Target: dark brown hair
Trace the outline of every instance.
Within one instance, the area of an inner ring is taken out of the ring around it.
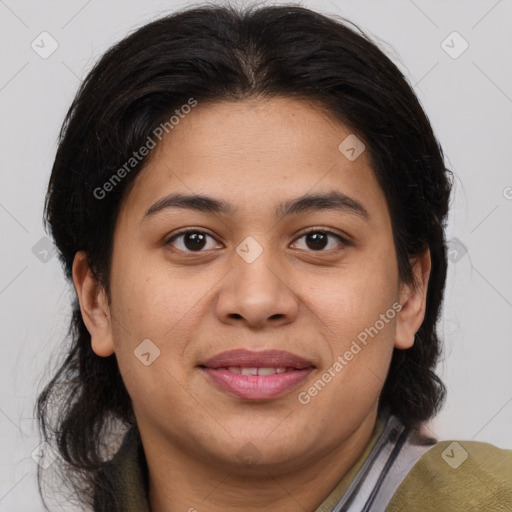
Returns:
[[[142,146],[158,125],[192,97],[200,102],[224,100],[242,101],[253,97],[290,97],[319,102],[332,117],[349,126],[366,145],[375,174],[384,193],[391,216],[400,280],[404,283],[414,283],[409,258],[430,249],[432,263],[425,318],[410,350],[395,350],[379,404],[388,407],[410,429],[430,418],[440,407],[446,390],[434,371],[441,345],[435,328],[443,298],[447,265],[444,231],[452,182],[450,171],[445,168],[442,150],[427,118],[410,85],[392,61],[363,32],[346,20],[331,18],[295,5],[235,8],[206,5],[178,12],[143,26],[107,51],[84,80],[65,118],[46,197],[45,222],[54,239],[67,277],[71,281],[72,264],[76,251],[85,250],[92,270],[109,295],[109,278],[114,227],[122,199],[147,159],[143,159],[102,200],[94,193]],[[121,378],[115,355],[105,358],[95,355],[75,296],[65,360],[39,397],[36,411],[43,438],[55,443],[62,456],[65,479],[73,484],[78,501],[91,504],[92,481],[103,461],[102,443],[115,424],[134,426],[135,420],[129,396]]]

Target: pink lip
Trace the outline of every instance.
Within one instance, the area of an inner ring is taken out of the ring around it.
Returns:
[[[201,367],[202,371],[221,389],[239,398],[247,400],[266,400],[276,398],[284,394],[300,384],[316,368],[312,363],[296,355],[281,350],[271,350],[256,352],[243,349],[238,349],[221,353],[208,360]],[[257,368],[268,367],[280,367],[293,368],[293,370],[271,375],[243,375],[230,372],[227,367]]]
[[[244,349],[236,349],[220,353],[209,359],[201,365],[207,368],[217,368],[234,366],[239,367],[288,367],[298,369],[303,369],[313,367],[313,363],[299,356],[285,351],[279,350],[252,351]]]

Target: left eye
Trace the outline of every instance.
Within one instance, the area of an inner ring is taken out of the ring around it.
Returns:
[[[302,234],[293,245],[297,245],[299,240],[305,239],[306,246],[305,249],[309,249],[318,252],[334,249],[338,246],[344,246],[348,244],[344,238],[333,232],[326,230],[320,230],[316,229]],[[208,238],[215,240],[212,236],[205,232],[194,230],[189,230],[173,235],[165,244],[173,245],[178,249],[185,252],[200,252],[204,249],[211,249],[216,247],[207,247]],[[338,242],[333,242],[329,248],[330,242],[334,239]],[[175,240],[180,240],[180,244],[175,244]]]
[[[304,238],[306,239],[306,249],[310,249],[317,252],[320,252],[327,248],[327,250],[335,249],[338,246],[343,246],[347,245],[347,241],[339,235],[333,232],[325,230],[320,230],[316,229],[302,234],[297,240]],[[329,243],[329,239],[334,239],[332,238],[338,239],[338,244],[334,243],[334,246],[328,247]]]

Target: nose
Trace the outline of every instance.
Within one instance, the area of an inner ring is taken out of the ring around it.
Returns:
[[[297,296],[292,289],[293,284],[288,282],[285,273],[271,256],[269,251],[263,250],[262,254],[254,261],[249,263],[237,254],[233,253],[233,268],[222,282],[222,286],[219,290],[215,308],[218,319],[222,322],[235,325],[246,324],[247,327],[260,329],[269,326],[278,327],[294,321],[297,317],[300,303]]]

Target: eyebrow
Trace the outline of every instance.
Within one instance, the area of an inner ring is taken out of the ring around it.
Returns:
[[[357,216],[368,222],[370,216],[367,210],[359,201],[340,192],[334,190],[325,193],[307,194],[295,199],[289,200],[278,205],[275,212],[276,216],[280,218],[301,213],[324,210],[334,210]],[[231,215],[235,209],[231,204],[223,200],[203,195],[187,195],[176,193],[164,197],[155,202],[144,214],[142,221],[168,208],[176,208],[189,209],[204,213],[220,215]]]

